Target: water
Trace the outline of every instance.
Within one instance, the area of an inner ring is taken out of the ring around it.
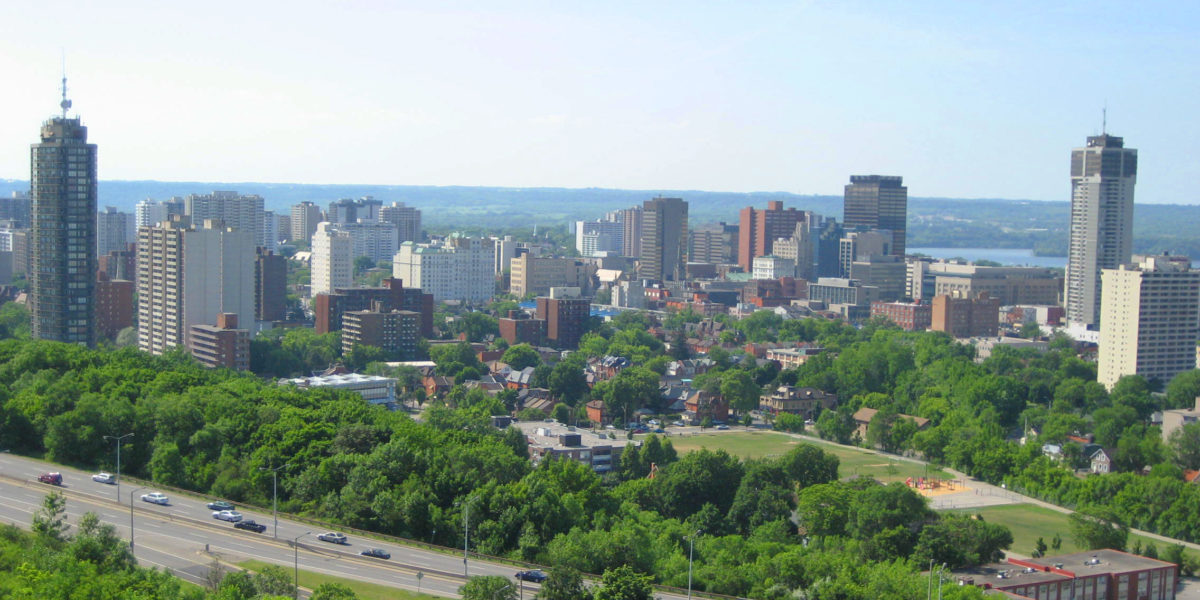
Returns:
[[[1032,249],[992,248],[950,248],[929,247],[925,248],[908,248],[906,252],[912,254],[922,254],[938,258],[961,258],[971,261],[988,260],[1000,263],[1004,265],[1030,266],[1053,268],[1065,268],[1067,260],[1066,256],[1035,256]]]

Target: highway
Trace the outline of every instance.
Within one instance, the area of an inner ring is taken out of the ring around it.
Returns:
[[[0,455],[0,520],[29,530],[32,516],[50,490],[64,492],[69,523],[75,524],[86,511],[96,513],[103,522],[114,525],[119,536],[129,539],[132,493],[134,550],[139,565],[167,569],[185,579],[203,585],[215,559],[227,565],[251,558],[292,568],[296,553],[291,544],[293,539],[299,537],[298,551],[299,569],[416,591],[420,572],[420,591],[447,597],[458,597],[457,589],[464,582],[462,553],[457,556],[349,535],[348,545],[337,545],[318,541],[316,535],[328,530],[280,518],[277,539],[272,536],[273,522],[271,512],[237,508],[244,516],[268,527],[262,534],[233,528],[234,524],[214,519],[203,498],[167,492],[171,504],[163,506],[141,501],[140,496],[157,488],[139,489],[144,483],[122,480],[118,502],[117,486],[92,481],[93,474],[6,453]],[[512,579],[518,567],[469,559],[469,575],[499,575]],[[62,472],[62,487],[37,482],[38,474],[48,471]],[[393,557],[389,560],[361,557],[358,552],[373,547],[386,549]],[[539,586],[521,582],[522,594],[531,597]]]

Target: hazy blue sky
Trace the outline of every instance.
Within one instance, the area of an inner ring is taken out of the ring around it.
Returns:
[[[0,177],[28,178],[30,144],[59,101],[60,53],[65,47],[71,98],[100,149],[101,179],[593,187],[839,193],[851,173],[903,174],[912,195],[1067,200],[1069,150],[1100,130],[1102,106],[1108,101],[1108,129],[1140,152],[1138,202],[1199,203],[1200,2],[1110,2],[562,2],[160,2],[9,2],[0,7],[0,70],[5,88],[0,119]]]

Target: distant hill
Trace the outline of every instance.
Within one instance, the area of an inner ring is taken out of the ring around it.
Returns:
[[[781,200],[787,205],[841,218],[842,196],[792,194],[787,192],[732,193],[689,190],[628,190],[593,188],[520,188],[440,186],[330,185],[291,184],[134,181],[101,181],[100,206],[112,206],[131,212],[138,201],[147,198],[159,199],[226,189],[265,197],[267,208],[285,213],[291,205],[308,200],[323,206],[334,200],[372,195],[387,204],[397,200],[422,209],[425,226],[438,230],[460,227],[512,230],[533,227],[563,226],[570,220],[599,218],[607,211],[629,207],[657,195],[682,197],[689,202],[689,220],[693,226],[717,221],[736,222],[740,208],[749,205],[764,207],[769,200]],[[1069,203],[1000,199],[964,199],[911,197],[909,203],[909,246],[1030,248],[1043,255],[1066,255]],[[1170,252],[1200,258],[1200,206],[1137,204],[1135,211],[1135,252]],[[28,190],[28,181],[0,179],[0,195]]]

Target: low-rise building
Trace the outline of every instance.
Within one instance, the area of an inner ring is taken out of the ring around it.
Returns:
[[[1028,559],[1009,557],[1006,563],[994,563],[968,569],[957,570],[952,573],[960,585],[972,585],[1025,598],[1048,599],[1072,598],[1081,599],[1138,600],[1174,600],[1179,571],[1177,564],[1109,549],[1101,549],[1070,554]]]
[[[501,337],[511,346],[524,343],[536,346],[542,344],[546,334],[546,320],[532,318],[524,311],[510,310],[506,317],[498,318],[498,326]]]
[[[281,385],[292,385],[302,388],[330,388],[355,392],[360,395],[371,404],[387,404],[391,405],[396,403],[396,379],[392,378],[354,373],[341,373],[279,380]]]
[[[917,301],[912,303],[900,302],[886,302],[876,301],[871,304],[871,317],[885,317],[906,331],[923,331],[929,329],[932,323],[932,305]]]
[[[812,387],[779,386],[771,395],[760,397],[760,410],[769,412],[773,414],[786,413],[804,416],[807,419],[813,419],[820,410],[835,410],[838,405],[838,396]]]
[[[374,346],[402,360],[412,360],[416,358],[419,339],[421,314],[413,311],[384,309],[381,302],[376,301],[370,310],[350,311],[343,314],[342,333],[342,344],[343,354],[348,354],[360,345]]]
[[[824,351],[824,348],[812,346],[803,346],[791,348],[776,348],[766,350],[765,359],[778,363],[782,369],[786,369],[795,368],[803,364],[813,357]]]
[[[931,329],[945,332],[956,338],[985,337],[993,337],[997,335],[999,327],[999,315],[1000,301],[989,297],[985,292],[976,297],[956,297],[948,295],[938,295],[933,300]]]
[[[1191,409],[1180,409],[1164,410],[1162,414],[1162,433],[1163,441],[1167,443],[1172,433],[1185,425],[1200,422],[1200,396],[1195,401],[1195,406]]]
[[[249,370],[249,331],[238,327],[238,315],[234,313],[222,313],[217,315],[216,325],[198,324],[190,327],[188,339],[188,348],[192,356],[203,365],[210,368],[225,368],[237,370]]]
[[[590,467],[598,473],[610,472],[619,462],[621,453],[629,444],[638,445],[638,442],[620,439],[609,439],[607,435],[556,423],[533,422],[515,424],[525,434],[529,447],[530,460],[536,465],[546,459],[561,459],[574,460]]]

